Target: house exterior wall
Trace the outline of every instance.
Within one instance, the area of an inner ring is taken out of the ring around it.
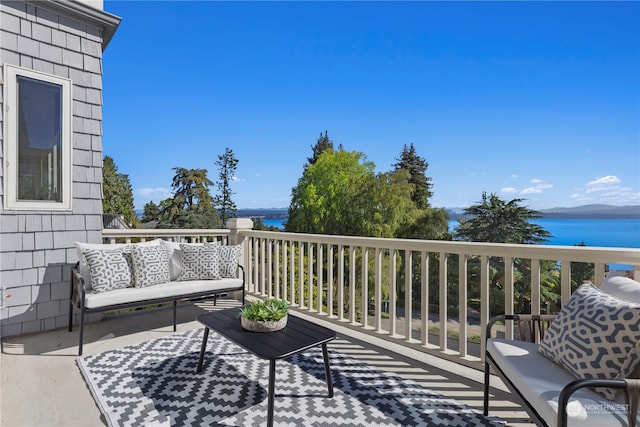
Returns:
[[[0,184],[0,260],[1,336],[16,335],[59,328],[67,325],[69,304],[71,266],[77,262],[74,241],[101,242],[102,208],[101,196],[102,168],[102,57],[106,33],[110,39],[120,19],[105,13],[106,29],[101,17],[104,12],[68,1],[54,2],[41,1],[33,2],[3,0],[0,4],[0,74],[5,63],[71,79],[72,83],[73,145],[73,195],[71,211],[34,211],[4,210],[3,188]],[[5,180],[4,133],[0,131],[0,180]],[[5,127],[4,102],[0,99],[0,126]],[[85,9],[75,13],[77,7]]]

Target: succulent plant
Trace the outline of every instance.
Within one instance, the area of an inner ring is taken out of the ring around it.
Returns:
[[[242,308],[240,312],[240,316],[255,321],[276,321],[281,319],[288,314],[288,304],[286,301],[274,298],[266,298],[268,299],[251,301],[248,305]]]

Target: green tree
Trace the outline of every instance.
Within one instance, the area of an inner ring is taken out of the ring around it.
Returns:
[[[430,177],[426,176],[426,171],[429,166],[425,159],[418,155],[412,142],[409,147],[405,144],[396,164],[394,165],[396,170],[404,170],[408,171],[410,175],[409,182],[413,185],[412,194],[412,199],[418,209],[425,209],[429,207],[429,199],[433,194],[431,189],[433,185]]]
[[[285,227],[287,231],[310,233],[339,235],[362,235],[365,214],[360,203],[362,196],[360,192],[362,188],[369,188],[374,175],[374,164],[366,161],[363,154],[357,152],[337,151],[333,152],[329,150],[322,153],[315,162],[306,168],[296,186],[292,190],[292,198],[289,209],[288,219]]]
[[[213,206],[213,200],[208,189],[214,183],[207,178],[207,169],[189,169],[176,167],[172,185],[174,192],[173,198],[161,202],[161,209],[158,228],[184,228],[189,229],[218,228],[222,225],[219,217]]]
[[[105,156],[103,160],[103,183],[102,187],[103,191],[103,212],[112,214],[121,215],[127,223],[133,226],[139,222],[135,211],[132,187],[128,175],[120,173],[113,159],[109,156]]]
[[[157,221],[160,215],[160,207],[151,201],[144,205],[144,209],[143,213],[142,222],[146,222]]]
[[[543,227],[530,222],[539,217],[539,213],[521,205],[524,199],[514,199],[508,202],[502,200],[494,194],[488,195],[483,193],[481,202],[465,209],[464,214],[454,232],[455,238],[461,240],[479,242],[523,244],[531,244],[545,242],[551,235]],[[521,312],[528,312],[530,305],[530,288],[531,268],[529,260],[515,259],[514,264],[514,287],[516,311]],[[491,297],[492,313],[503,312],[504,306],[504,260],[496,257],[491,257],[490,264],[489,284],[491,288]],[[558,278],[555,263],[551,262],[542,262],[540,266],[541,274],[541,293],[544,301],[557,301]],[[469,268],[472,279],[470,285],[472,289],[479,289],[479,263],[470,263]]]
[[[220,193],[215,199],[215,203],[218,208],[219,214],[223,225],[225,225],[228,219],[237,215],[237,206],[232,200],[232,196],[234,193],[231,189],[231,182],[234,178],[238,162],[233,152],[230,148],[225,148],[225,154],[219,155],[216,164],[219,168],[219,179],[218,186]]]
[[[481,202],[465,209],[464,214],[459,221],[459,225],[455,228],[455,239],[477,242],[509,243],[524,244],[541,243],[548,240],[551,235],[542,227],[530,221],[540,217],[539,212],[520,205],[524,199],[514,199],[508,202],[502,200],[493,193],[489,196],[483,192]]]

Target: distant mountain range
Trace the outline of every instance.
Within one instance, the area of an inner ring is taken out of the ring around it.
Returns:
[[[622,206],[615,206],[599,204],[592,204],[571,208],[560,208],[560,207],[538,211],[546,218],[578,218],[640,218],[640,205]]]
[[[640,218],[640,205],[622,206],[618,206],[599,204],[591,204],[580,206],[567,208],[559,207],[538,210],[542,218],[557,218],[590,219],[612,219],[635,218]],[[464,208],[445,208],[452,219],[456,219],[463,214]]]
[[[591,204],[582,206],[566,208],[559,207],[548,209],[538,210],[543,218],[600,218],[604,219],[625,218],[640,218],[640,205],[624,206],[618,206],[599,204]],[[288,214],[288,208],[256,208],[252,209],[238,209],[238,217],[251,217],[255,218],[260,217],[264,219],[286,219]],[[457,219],[463,212],[465,208],[444,208],[449,214],[451,219]]]

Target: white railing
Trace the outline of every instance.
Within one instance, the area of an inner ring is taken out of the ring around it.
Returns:
[[[230,229],[104,229],[102,235],[104,243],[128,243],[158,239],[180,242],[196,243],[207,241],[219,240],[224,244],[226,244],[230,233]]]
[[[525,262],[530,273],[530,313],[540,314],[543,306],[541,263],[552,260],[558,267],[561,306],[567,301],[572,291],[571,263],[594,263],[594,276],[590,279],[599,285],[609,265],[621,265],[640,276],[640,249],[478,243],[354,237],[259,231],[241,231],[246,238],[245,258],[249,290],[261,296],[282,298],[298,309],[386,339],[474,367],[479,367],[484,348],[483,332],[490,315],[490,270],[500,263],[505,272],[502,281],[504,289],[504,312],[513,314],[516,276],[524,269],[516,267]],[[453,293],[459,301],[468,301],[470,282],[479,283],[479,306],[472,312],[468,304],[458,304],[456,313],[449,314],[451,308],[447,300]],[[430,288],[437,292],[438,307],[430,312]],[[508,323],[505,333],[507,337],[513,337],[513,328]],[[388,301],[383,298],[383,287],[388,287]],[[433,328],[430,316],[441,326]],[[479,281],[471,276],[479,271]],[[452,266],[456,266],[457,272],[447,271]],[[419,286],[419,292],[413,292],[414,286]]]
[[[525,269],[530,274],[527,312],[540,314],[544,306],[543,288],[547,279],[542,276],[541,263],[551,261],[558,266],[556,281],[559,287],[560,303],[556,309],[567,301],[572,291],[571,263],[591,263],[595,266],[592,281],[599,285],[610,265],[623,266],[640,278],[640,250],[628,248],[604,248],[573,246],[522,245],[355,237],[260,231],[250,229],[251,225],[240,221],[231,224],[230,229],[198,230],[157,229],[151,230],[103,230],[103,239],[109,242],[147,240],[156,238],[193,242],[215,239],[227,244],[245,243],[242,258],[248,292],[261,297],[275,297],[285,299],[297,310],[424,352],[436,355],[472,367],[480,368],[484,347],[483,332],[490,315],[491,270],[503,268],[504,313],[515,312],[517,278]],[[468,301],[471,296],[476,296],[477,305],[473,308],[468,304],[452,304],[447,300],[452,296],[459,301]],[[505,330],[506,337],[513,337],[513,326],[507,323]],[[429,305],[432,300],[437,300],[437,306]]]

